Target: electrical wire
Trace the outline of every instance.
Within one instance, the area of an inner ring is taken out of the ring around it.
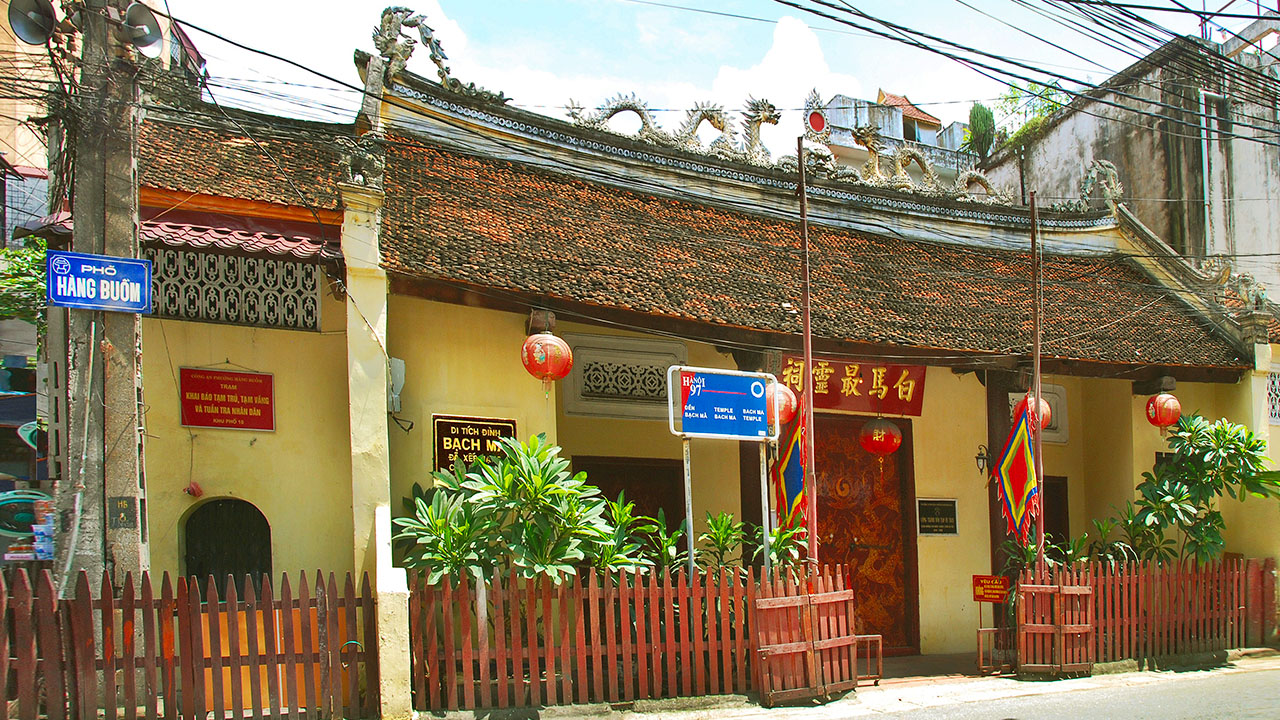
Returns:
[[[864,29],[932,53],[938,54],[966,65],[983,75],[1000,82],[1004,82],[990,73],[1028,82],[1043,82],[1014,71],[1003,69],[973,58],[962,57],[926,44],[918,38],[922,38],[950,46],[965,52],[992,59],[1028,71],[1040,73],[1081,86],[1083,91],[1060,87],[1062,91],[1076,98],[1117,108],[1135,114],[1192,128],[1198,133],[1200,129],[1199,119],[1194,123],[1172,115],[1160,115],[1104,98],[1102,94],[1112,94],[1147,105],[1173,110],[1180,114],[1187,113],[1187,109],[1157,100],[1132,95],[1111,84],[1097,86],[1063,74],[1040,69],[1018,61],[957,43],[872,16],[845,2],[843,7],[827,0],[808,0],[817,5],[848,13],[883,25],[895,34],[874,29],[789,0],[774,0],[774,2],[837,22]],[[1265,138],[1275,135],[1276,127],[1264,127],[1241,122],[1240,126],[1261,131],[1265,136],[1242,135],[1232,132],[1230,136],[1280,148],[1280,143]],[[1078,111],[1113,121],[1118,119],[1099,115],[1079,106]],[[1198,137],[1197,133],[1187,137]]]
[[[305,199],[305,196],[303,196],[302,195],[303,199]],[[197,29],[202,29],[200,28],[194,28]],[[225,110],[223,110],[224,112],[225,114]],[[328,78],[331,79],[333,78]],[[300,195],[301,196],[301,192]],[[367,320],[366,321],[367,323]]]

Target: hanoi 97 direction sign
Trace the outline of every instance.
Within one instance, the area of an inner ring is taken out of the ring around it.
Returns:
[[[767,407],[767,387],[778,380],[768,373],[749,373],[719,369],[673,366],[668,369],[669,421],[671,433],[687,437],[717,438],[762,441],[774,439],[776,432],[769,425]]]
[[[59,251],[48,251],[46,256],[47,284],[47,300],[51,306],[147,314],[151,312],[151,261]]]

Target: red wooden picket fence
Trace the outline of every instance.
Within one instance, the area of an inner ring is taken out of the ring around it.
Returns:
[[[0,720],[16,719],[102,717],[107,719],[242,718],[368,718],[376,715],[377,661],[374,605],[367,575],[358,592],[349,573],[340,587],[334,575],[314,574],[314,586],[302,572],[294,586],[285,574],[275,592],[268,577],[257,587],[246,577],[242,597],[229,577],[222,593],[211,576],[202,588],[195,578],[171,581],[166,572],[157,588],[145,572],[136,587],[131,577],[115,588],[105,574],[95,595],[85,574],[80,572],[69,598],[59,599],[48,570],[32,578],[22,569],[0,579],[0,615],[5,621],[0,636],[0,678],[8,678],[6,702],[0,703]]]
[[[429,585],[424,574],[410,572],[411,657],[415,708],[421,711],[523,707],[598,702],[629,702],[639,699],[752,692],[759,684],[756,602],[761,581],[740,570],[700,572],[695,575],[589,571],[560,583],[498,575],[479,585],[463,577]],[[818,573],[826,587],[835,587],[832,567]],[[878,659],[863,660],[867,676],[878,675]],[[857,658],[846,655],[845,666],[857,669]]]
[[[1183,654],[1222,650],[1265,644],[1276,622],[1275,583],[1275,560],[1228,559],[1202,565],[1136,563],[1116,564],[1092,562],[1050,570],[1026,569],[1020,579],[1020,602],[1026,597],[1030,602],[1019,610],[1019,636],[1038,635],[1029,645],[1019,644],[1020,666],[1060,665],[1063,651],[1076,662],[1109,662],[1127,659],[1147,661]],[[1042,626],[1055,622],[1053,602],[1045,592],[1021,593],[1023,587],[1088,588],[1088,593],[1070,591],[1080,597],[1088,597],[1088,608],[1063,606],[1063,622],[1077,631],[1064,633],[1066,646],[1056,646]],[[1023,633],[1022,622],[1033,627],[1032,633]],[[1088,622],[1089,632],[1080,632],[1078,626]]]
[[[1091,671],[1094,660],[1093,590],[1079,568],[1057,568],[1051,572],[1042,569],[1025,571],[1017,587],[1016,634],[1019,673],[1086,673]]]
[[[762,704],[771,706],[779,702],[816,698],[829,698],[836,694],[857,687],[864,679],[878,682],[883,673],[882,636],[874,634],[860,634],[860,622],[856,614],[856,593],[847,587],[842,566],[836,566],[834,575],[828,568],[810,581],[807,588],[799,587],[794,578],[760,578],[755,605],[754,638],[757,644],[758,680],[756,688]]]

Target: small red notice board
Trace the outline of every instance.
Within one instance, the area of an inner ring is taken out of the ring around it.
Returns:
[[[973,599],[977,602],[983,602],[1002,603],[1006,601],[1009,588],[1009,578],[1004,576],[988,575],[973,575]]]
[[[273,375],[264,373],[243,372],[194,368],[180,368],[180,391],[181,425],[189,427],[197,427],[268,431],[274,431],[274,402]]]

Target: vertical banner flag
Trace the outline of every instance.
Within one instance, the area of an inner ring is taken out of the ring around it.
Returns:
[[[777,456],[772,471],[776,501],[777,527],[791,527],[804,524],[806,476],[805,459],[805,413],[803,395],[800,395],[796,415],[792,422],[781,430]]]
[[[1035,459],[1031,439],[1031,427],[1027,404],[1023,403],[1018,416],[1015,420],[1006,444],[992,472],[997,484],[997,490],[1002,512],[1008,526],[1007,532],[1016,537],[1020,543],[1026,543],[1031,519],[1038,514],[1039,489],[1035,469]]]

